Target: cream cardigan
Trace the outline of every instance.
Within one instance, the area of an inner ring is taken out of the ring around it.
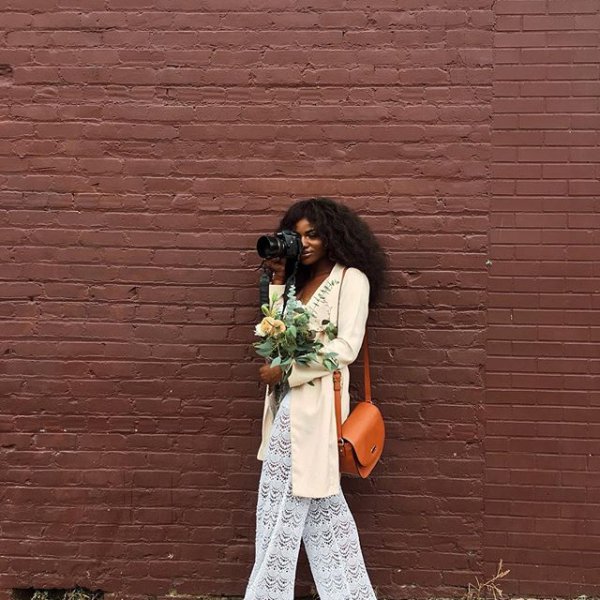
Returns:
[[[332,374],[320,363],[312,363],[307,366],[294,364],[289,380],[291,391],[290,407],[292,467],[292,494],[296,496],[318,498],[336,494],[340,489],[340,480]],[[365,274],[354,268],[347,269],[340,289],[344,267],[337,262],[330,274],[305,305],[312,311],[311,326],[325,345],[324,352],[336,352],[342,377],[342,419],[346,418],[349,412],[349,365],[356,359],[362,344],[368,315],[369,295],[369,281]],[[270,397],[266,394],[263,414],[262,440],[257,457],[263,461],[273,421]],[[324,318],[338,324],[338,333],[335,339],[328,341],[321,323]],[[285,286],[271,285],[270,298],[274,293],[281,301]]]

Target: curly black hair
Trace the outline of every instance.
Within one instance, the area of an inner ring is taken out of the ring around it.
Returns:
[[[370,295],[369,304],[372,306],[376,304],[385,285],[385,271],[387,264],[387,258],[381,246],[364,220],[348,207],[329,198],[317,197],[299,201],[291,205],[280,221],[279,229],[293,230],[297,222],[304,218],[310,222],[323,242],[328,258],[345,266],[357,268],[368,277],[370,285]],[[298,263],[296,282],[298,289],[302,289],[310,275],[309,268]],[[286,266],[286,276],[291,273],[292,266],[289,260]]]

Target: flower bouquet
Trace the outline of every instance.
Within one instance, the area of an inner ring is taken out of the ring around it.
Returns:
[[[276,296],[272,297],[270,303],[262,305],[261,310],[265,316],[255,329],[255,334],[262,339],[252,344],[259,355],[267,359],[272,367],[280,366],[282,370],[282,379],[275,387],[275,412],[289,388],[287,383],[294,362],[304,365],[320,361],[327,370],[332,371],[338,369],[337,354],[333,352],[323,352],[324,344],[317,339],[316,332],[309,328],[311,313],[296,297],[295,285],[289,287],[285,309],[278,305]],[[334,339],[337,334],[337,329],[334,324],[328,321],[323,321],[324,331],[329,340]],[[308,385],[315,385],[311,381]]]

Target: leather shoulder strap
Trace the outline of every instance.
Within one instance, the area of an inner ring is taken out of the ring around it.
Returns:
[[[366,329],[365,330],[362,347],[363,358],[364,368],[364,381],[365,397],[365,401],[372,403],[371,390],[370,362],[369,357],[368,334]]]

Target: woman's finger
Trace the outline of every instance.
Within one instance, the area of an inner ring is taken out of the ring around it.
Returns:
[[[285,269],[285,262],[286,262],[284,258],[276,258],[272,259],[269,259],[265,260],[265,262],[269,268],[270,268],[275,271],[281,271]]]

